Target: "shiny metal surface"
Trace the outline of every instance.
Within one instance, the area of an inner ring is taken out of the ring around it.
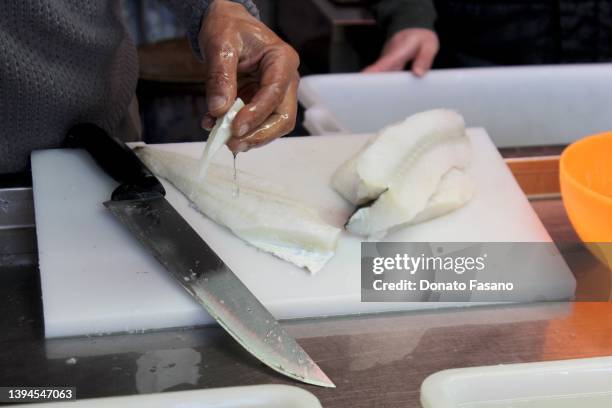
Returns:
[[[300,381],[324,387],[334,387],[334,385],[302,348],[285,330],[239,279],[208,246],[174,208],[162,196],[154,199],[122,201],[109,201],[104,204],[138,239],[175,278],[237,342],[261,361],[278,372]]]
[[[37,258],[37,253],[35,227],[33,201],[33,197],[31,188],[12,188],[8,189],[0,189],[0,266],[27,265],[31,265],[35,263]]]
[[[400,313],[300,320],[282,323],[284,327],[335,381],[337,389],[301,385],[317,396],[325,408],[379,408],[394,407],[419,408],[419,386],[428,375],[447,368],[605,356],[612,356],[612,303],[583,302],[571,304],[538,304]],[[40,385],[76,386],[78,399],[266,383],[295,384],[286,378],[268,369],[245,351],[221,327],[188,328],[136,334],[45,340],[43,330],[39,275],[34,263],[28,266],[0,265],[0,386]],[[562,251],[588,275],[592,261],[584,249],[570,243],[577,239],[558,199],[531,203],[552,237],[571,251]],[[69,358],[75,358],[75,364],[66,363]]]
[[[24,188],[20,188],[0,189],[0,229],[6,229],[28,227],[35,227],[34,217],[33,196],[31,188]]]

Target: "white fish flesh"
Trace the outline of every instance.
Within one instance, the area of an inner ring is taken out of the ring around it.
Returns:
[[[453,168],[442,177],[436,191],[429,199],[423,209],[411,218],[405,213],[387,209],[389,202],[382,199],[379,204],[378,199],[370,206],[361,208],[354,213],[347,224],[347,230],[355,234],[367,236],[369,240],[379,240],[389,233],[404,227],[424,222],[447,214],[465,205],[473,196],[475,189],[472,179],[464,172]]]
[[[354,204],[362,206],[351,217],[346,225],[347,231],[379,240],[391,230],[406,225],[424,221],[451,211],[465,204],[473,195],[473,186],[467,175],[459,172],[470,164],[470,144],[465,132],[464,120],[458,113],[448,110],[438,109],[417,114],[398,124],[385,128],[356,155],[340,167],[333,177],[332,184],[339,193]]]
[[[223,147],[232,136],[231,127],[233,120],[238,113],[245,105],[243,101],[238,97],[235,102],[224,116],[216,121],[216,123],[210,133],[203,152],[200,163],[199,178],[200,180],[204,179],[213,157],[219,149]]]
[[[462,171],[454,168],[443,176],[437,190],[429,199],[425,208],[412,219],[409,223],[411,225],[427,221],[441,216],[451,212],[461,207],[469,201],[474,196],[475,188],[472,178]]]
[[[390,182],[396,175],[401,167],[408,167],[428,149],[445,141],[465,137],[465,124],[462,116],[453,111],[442,109],[437,109],[419,113],[409,117],[402,122],[384,128],[371,140],[351,159],[346,162],[337,170],[332,179],[332,185],[338,192],[355,205],[366,203],[376,198],[389,187]]]
[[[469,160],[469,143],[466,138],[443,143],[426,151],[408,167],[400,169],[387,188],[370,206],[360,208],[351,217],[346,227],[348,231],[357,234],[377,238],[384,236],[388,230],[410,222],[427,208],[430,199],[438,190],[444,175],[454,168],[463,168]],[[442,192],[443,197],[447,194]]]
[[[241,188],[239,198],[234,197],[233,169],[215,164],[210,164],[205,179],[199,182],[199,161],[187,156],[146,146],[135,149],[138,155],[154,174],[167,180],[179,190],[204,214],[214,221],[229,228],[233,233],[253,246],[315,273],[321,269],[333,257],[341,230],[324,222],[314,210],[287,196],[283,188],[244,172],[240,172]]]

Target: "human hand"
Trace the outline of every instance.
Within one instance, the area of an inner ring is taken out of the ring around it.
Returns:
[[[224,0],[215,0],[210,6],[204,18],[199,36],[199,42],[206,68],[206,92],[209,111],[202,121],[202,126],[207,129],[212,128],[216,119],[227,112],[237,97],[241,97],[247,104],[237,115],[232,124],[232,137],[227,144],[233,152],[242,152],[267,143],[290,132],[295,126],[297,110],[297,97],[299,56],[289,45],[284,42],[271,30],[255,18],[240,4]]]
[[[412,28],[402,30],[393,35],[387,42],[384,47],[380,57],[375,63],[365,68],[363,72],[368,73],[375,72],[398,71],[403,70],[408,62],[412,61],[412,66],[411,70],[415,75],[420,77],[426,74],[431,67],[434,59],[439,49],[439,41],[436,33],[432,30],[419,28]]]

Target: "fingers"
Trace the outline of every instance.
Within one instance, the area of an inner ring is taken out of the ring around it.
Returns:
[[[361,71],[366,73],[373,72],[399,71],[404,69],[407,64],[412,61],[412,70],[415,75],[419,76],[423,76],[431,67],[439,48],[439,43],[436,33],[428,29],[413,28],[415,29],[407,29],[397,32],[386,44],[378,61]]]
[[[410,38],[405,41],[392,40],[386,45],[380,58],[373,64],[362,71],[368,73],[379,72],[398,71],[403,70],[408,61],[412,60],[418,50],[418,43],[413,39]]]
[[[431,39],[431,40],[423,42],[413,62],[412,67],[412,71],[415,75],[420,77],[426,74],[430,69],[433,63],[433,61],[438,51],[439,47],[438,41],[435,39]]]
[[[294,128],[297,114],[297,91],[299,80],[296,76],[288,86],[287,92],[283,95],[283,99],[277,109],[270,115],[254,130],[242,137],[232,137],[227,144],[230,149],[234,152],[243,152],[255,147],[260,147],[288,133]]]
[[[215,1],[211,5],[205,17],[199,36],[200,47],[206,64],[206,88],[209,113],[202,121],[202,126],[206,128],[213,125],[213,118],[218,118],[228,112],[239,91],[241,96],[249,96],[244,100],[249,103],[237,114],[232,126],[233,139],[229,143],[235,151],[246,150],[252,147],[266,143],[289,132],[294,127],[297,108],[297,90],[299,58],[294,50],[263,24],[253,17],[241,6],[231,2]],[[240,75],[240,89],[237,81]]]
[[[363,73],[370,73],[383,72],[383,71],[379,69],[379,67],[375,64],[373,64],[368,66],[361,71]]]
[[[208,113],[206,113],[203,118],[201,122],[201,127],[206,130],[210,131],[214,126],[216,122],[216,118],[211,115]]]
[[[392,64],[387,61],[383,60],[381,58],[373,64],[369,66],[368,66],[361,71],[364,73],[375,73],[391,71],[397,70],[399,70],[395,68],[395,64]]]
[[[259,88],[250,101],[248,105],[239,112],[234,120],[232,130],[233,135],[239,138],[244,137],[262,126],[273,113],[283,110],[281,106],[287,99],[288,94],[292,93],[291,87],[297,86],[298,78],[297,69],[300,61],[294,50],[287,46],[283,46],[265,54],[260,63],[261,76]],[[294,97],[293,102],[294,106],[292,110],[297,108],[297,102]]]
[[[220,37],[214,38],[207,42],[204,52],[204,58],[207,64],[206,77],[206,94],[207,104],[210,115],[216,118],[220,117],[228,111],[236,98],[237,88],[237,69],[239,57],[235,47],[231,44],[230,39],[224,38],[222,33]]]

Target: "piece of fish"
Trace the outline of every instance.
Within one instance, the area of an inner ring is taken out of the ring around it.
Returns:
[[[415,114],[402,122],[384,129],[355,156],[341,166],[333,177],[332,184],[337,191],[353,204],[362,206],[351,216],[346,226],[349,232],[375,239],[383,238],[389,231],[402,226],[424,221],[459,208],[472,198],[474,188],[466,174],[450,171],[454,169],[461,170],[470,164],[470,144],[465,132],[465,125],[462,116],[450,110],[438,109]]]
[[[475,192],[475,186],[472,178],[463,171],[453,168],[443,176],[436,191],[429,199],[424,209],[413,218],[409,223],[411,225],[427,221],[441,216],[451,212],[461,207],[471,200]]]
[[[199,179],[204,179],[212,160],[213,156],[217,153],[219,149],[223,147],[231,137],[231,126],[234,119],[238,113],[245,105],[243,101],[238,97],[235,102],[224,116],[217,121],[210,133],[204,150],[200,160]]]
[[[210,164],[204,180],[199,180],[199,161],[187,156],[147,146],[142,146],[135,149],[139,157],[156,175],[167,180],[179,190],[204,214],[219,224],[226,226],[236,235],[253,246],[315,273],[321,269],[333,257],[341,230],[324,222],[314,210],[287,196],[283,188],[248,173],[240,172],[240,194],[238,199],[234,196],[233,169],[215,164]]]
[[[386,190],[401,168],[407,168],[431,147],[447,141],[459,138],[465,138],[465,123],[463,117],[454,111],[443,109],[436,109],[415,114],[401,122],[387,127],[378,132],[376,136],[367,143],[362,150],[341,166],[335,173],[332,179],[332,185],[338,192],[355,205],[360,205],[376,198]]]

